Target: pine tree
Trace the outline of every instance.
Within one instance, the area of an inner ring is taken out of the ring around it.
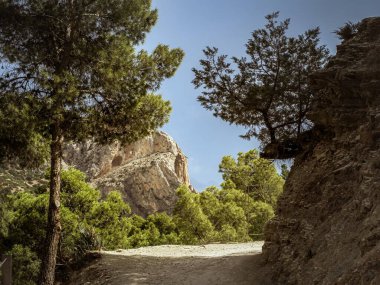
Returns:
[[[118,139],[124,142],[134,141],[167,122],[170,111],[170,104],[154,93],[164,79],[173,76],[183,57],[183,52],[179,49],[171,49],[167,46],[161,44],[150,54],[142,49],[138,51],[135,47],[142,44],[146,35],[157,21],[157,11],[151,8],[151,0],[0,0],[0,58],[1,62],[0,85],[0,120],[6,117],[1,112],[8,106],[14,106],[14,111],[8,111],[6,116],[18,120],[8,120],[10,124],[0,124],[0,141],[8,146],[0,148],[9,151],[31,141],[31,136],[35,136],[50,143],[50,195],[45,256],[43,260],[39,285],[53,284],[57,250],[61,231],[60,210],[61,167],[62,143],[69,140],[79,141],[94,137],[100,144]],[[23,114],[22,121],[16,114]],[[26,134],[21,130],[29,130]]]
[[[247,57],[240,58],[232,57],[232,62],[227,61],[227,55],[218,55],[218,49],[214,47],[207,47],[204,51],[205,59],[200,60],[200,69],[192,68],[195,76],[193,83],[196,88],[203,87],[202,94],[197,98],[203,107],[213,112],[214,115],[230,123],[246,127],[248,131],[243,137],[248,138],[255,137],[259,139],[264,146],[281,142],[287,142],[286,147],[290,149],[297,147],[287,141],[291,140],[297,140],[305,131],[310,129],[311,123],[307,118],[315,93],[310,89],[308,76],[323,66],[328,58],[328,51],[325,46],[319,46],[319,28],[310,29],[297,37],[290,37],[286,35],[291,20],[287,19],[282,22],[278,22],[279,12],[266,16],[267,23],[264,28],[253,31],[252,37],[246,45],[246,51]]]
[[[275,208],[277,200],[283,189],[284,181],[280,175],[277,172],[273,162],[264,158],[260,158],[257,150],[252,150],[245,153],[239,152],[236,160],[231,156],[224,156],[219,166],[219,171],[222,175],[224,181],[222,185],[222,189],[238,189],[251,196],[256,201],[261,201],[270,205]]]

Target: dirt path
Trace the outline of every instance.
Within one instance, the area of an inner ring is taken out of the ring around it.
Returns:
[[[201,246],[160,246],[112,252],[103,252],[101,258],[89,266],[74,278],[70,285],[88,284],[101,285],[135,285],[145,284],[182,285],[190,284],[199,285],[221,285],[225,284],[234,285],[246,284],[255,285],[269,285],[265,278],[267,272],[261,265],[261,252],[262,242],[234,244],[216,244]]]

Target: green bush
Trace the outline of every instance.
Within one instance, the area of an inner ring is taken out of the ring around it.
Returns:
[[[80,261],[87,251],[101,248],[110,249],[130,247],[128,233],[131,228],[130,207],[123,202],[120,193],[110,192],[105,200],[100,200],[100,192],[85,182],[85,175],[76,169],[70,169],[62,172],[62,204],[61,208],[62,226],[57,262],[63,264],[72,264]],[[25,259],[38,260],[43,256],[46,231],[45,226],[47,218],[47,208],[49,196],[46,188],[40,187],[33,192],[22,192],[8,196],[6,200],[9,207],[6,211],[7,215],[0,217],[1,232],[2,238],[0,242],[0,248],[12,251],[25,251]],[[33,279],[27,278],[28,275],[34,276],[30,266],[22,260],[14,265],[15,271],[23,273],[15,276],[15,281],[21,284],[34,283]],[[12,223],[7,222],[6,217],[12,217]]]
[[[224,224],[226,225],[223,225],[218,233],[216,239],[225,242],[232,242],[237,241],[239,240],[239,236],[235,228],[228,224]]]
[[[30,249],[29,247],[18,244],[15,244],[12,248],[7,254],[12,255],[13,271],[13,285],[32,285],[36,284],[39,272],[40,266],[40,260],[35,252]]]
[[[186,186],[182,186],[177,190],[178,200],[174,212],[174,221],[178,228],[179,234],[179,239],[182,243],[191,244],[206,243],[212,240],[214,233],[214,228],[212,224],[208,218],[202,210],[199,199],[199,195],[191,192]]]
[[[155,213],[155,214],[148,216],[146,220],[149,229],[152,234],[150,240],[150,245],[173,244],[179,243],[179,239],[177,226],[174,221],[173,218],[166,213]]]
[[[95,231],[98,235],[100,239],[102,247],[108,249],[125,248],[129,248],[130,246],[127,235],[132,226],[129,219],[127,217],[130,215],[131,211],[130,207],[122,200],[120,193],[116,192],[110,192],[104,201],[95,203],[88,215],[88,223],[95,228]]]
[[[262,238],[264,224],[273,217],[274,213],[272,206],[268,203],[254,200],[252,194],[236,188],[236,184],[231,180],[227,180],[222,184],[222,188],[210,187],[201,193],[193,193],[185,186],[179,187],[177,191],[178,199],[173,216],[163,213],[157,213],[150,215],[146,218],[131,214],[131,208],[123,200],[120,193],[112,191],[101,201],[100,191],[87,184],[85,174],[72,168],[62,172],[62,204],[61,208],[62,226],[57,262],[66,266],[79,263],[88,250],[127,248],[168,244],[201,244],[211,242],[243,242]],[[35,284],[43,252],[46,232],[45,227],[41,226],[46,224],[48,199],[47,184],[34,190],[1,197],[0,212],[0,249],[14,255],[15,284]]]
[[[263,233],[264,227],[267,222],[274,217],[274,211],[271,205],[261,202],[254,202],[251,209],[247,212],[247,218],[249,225],[249,233],[250,237],[254,240],[262,240],[263,238]]]
[[[219,166],[219,170],[222,174],[224,181],[222,185],[222,189],[238,189],[252,197],[256,201],[261,201],[269,204],[273,207],[275,207],[279,196],[282,192],[284,180],[278,173],[273,162],[269,160],[260,157],[257,150],[252,150],[245,153],[239,152],[236,160],[231,156],[224,156]]]

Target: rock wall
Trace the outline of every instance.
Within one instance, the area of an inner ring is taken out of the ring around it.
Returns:
[[[179,185],[184,184],[190,186],[187,164],[187,159],[173,139],[163,132],[156,132],[149,136],[132,144],[122,146],[118,141],[110,145],[101,146],[91,141],[80,144],[68,144],[64,150],[64,160],[66,164],[73,166],[86,173],[89,180],[93,185],[101,190],[103,194],[107,194],[110,190],[119,190],[122,194],[125,201],[129,203],[134,213],[144,216],[158,211],[172,212],[177,198],[175,192]]]
[[[322,92],[310,116],[318,129],[322,130],[323,135],[303,153],[297,156],[285,186],[284,193],[278,204],[277,215],[266,227],[265,234],[264,257],[272,267],[275,284],[312,284],[371,285],[380,284],[380,18],[369,18],[362,21],[357,34],[338,46],[337,53],[325,69],[312,77],[312,83],[316,89]]]

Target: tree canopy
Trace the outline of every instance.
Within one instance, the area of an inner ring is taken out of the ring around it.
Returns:
[[[22,104],[14,112],[26,109],[30,113],[23,112],[30,120],[22,120],[21,124],[28,124],[28,128],[44,134],[51,132],[53,124],[58,124],[66,139],[83,139],[90,136],[102,141],[118,140],[131,141],[146,134],[153,129],[163,125],[167,121],[170,108],[169,103],[162,100],[160,96],[151,93],[158,89],[162,80],[172,76],[182,60],[183,52],[161,44],[150,54],[144,50],[136,51],[134,46],[142,43],[146,35],[157,20],[157,10],[150,10],[150,1],[125,0],[103,1],[42,1],[25,1],[13,0],[0,2],[0,48],[2,72],[0,79],[0,95],[8,97],[4,104],[16,102]]]
[[[283,189],[284,181],[282,177],[278,174],[273,162],[263,158],[260,158],[257,150],[252,150],[245,153],[239,152],[236,160],[231,156],[224,156],[219,166],[219,170],[222,174],[223,180],[222,188],[227,189],[238,189],[249,195],[256,201],[260,201],[269,204],[274,208],[275,208],[277,200]]]
[[[0,122],[0,156],[10,152],[16,154],[27,144],[32,152],[37,152],[43,142],[50,144],[50,159],[51,163],[48,226],[46,245],[47,252],[42,264],[40,284],[53,284],[55,263],[61,229],[60,218],[60,181],[62,146],[64,140],[81,140],[93,138],[102,143],[109,142],[117,139],[123,142],[132,142],[166,123],[171,109],[170,104],[155,93],[164,79],[173,76],[184,56],[181,49],[171,49],[165,45],[158,45],[151,54],[143,50],[136,50],[135,46],[142,44],[146,35],[157,21],[157,10],[151,8],[151,0],[11,0],[0,0],[0,120],[8,120]],[[36,162],[41,161],[41,157],[36,156]]]
[[[259,139],[263,146],[284,141],[295,140],[306,130],[310,129],[312,123],[306,118],[315,95],[309,85],[309,75],[323,66],[328,58],[328,51],[326,47],[319,45],[319,28],[310,29],[296,37],[287,36],[290,20],[288,19],[278,23],[279,12],[266,16],[267,22],[264,28],[255,30],[246,45],[246,52],[247,56],[242,58],[232,57],[232,62],[227,59],[227,55],[218,55],[218,49],[214,47],[207,47],[204,51],[205,59],[200,60],[200,68],[192,68],[195,76],[193,83],[196,88],[203,88],[202,94],[197,98],[203,107],[213,112],[214,115],[230,123],[245,126],[249,130],[243,137],[248,138],[255,137]]]

